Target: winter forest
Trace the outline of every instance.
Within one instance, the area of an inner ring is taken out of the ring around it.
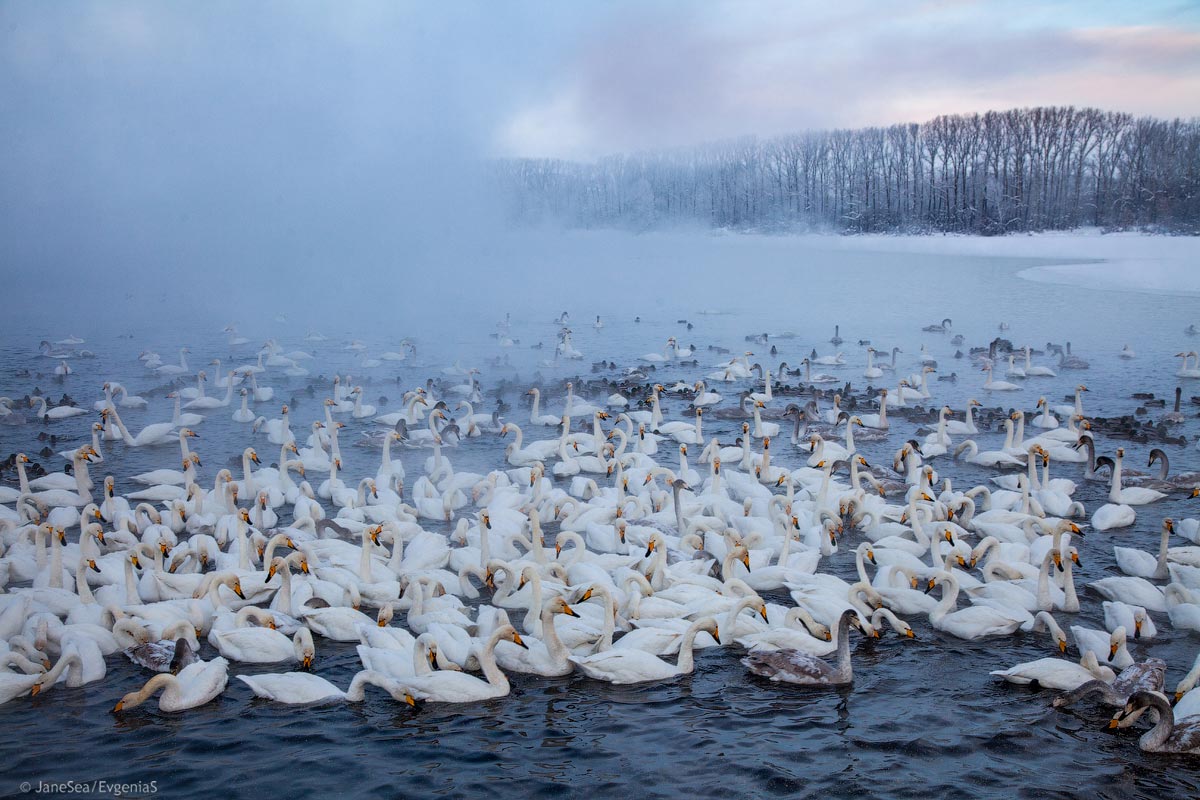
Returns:
[[[745,230],[795,230],[1003,233],[1090,227],[1200,234],[1200,120],[1166,120],[1088,108],[1038,107],[964,115],[942,115],[926,123],[804,132],[763,139],[751,137],[693,148],[606,157],[589,163],[549,159],[507,159],[495,166],[514,221],[530,224],[557,222],[580,227],[614,227],[638,230],[685,224]]]

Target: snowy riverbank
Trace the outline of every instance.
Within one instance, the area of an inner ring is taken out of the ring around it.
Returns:
[[[1019,277],[1033,282],[1081,286],[1109,290],[1200,295],[1200,237],[1168,236],[1128,233],[1103,234],[1094,230],[994,237],[959,235],[908,236],[873,235],[832,237],[820,237],[823,245],[839,249],[949,256],[956,255],[1028,258],[1055,260],[1062,259],[1065,263],[1041,265],[1019,271]]]

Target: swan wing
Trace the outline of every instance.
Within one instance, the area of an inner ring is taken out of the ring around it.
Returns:
[[[344,699],[345,693],[327,680],[308,673],[290,672],[249,676],[240,674],[237,678],[247,684],[258,697],[289,704],[303,704]]]
[[[751,651],[741,661],[753,674],[779,682],[815,685],[829,685],[836,682],[837,671],[823,660],[809,653],[791,649],[783,649],[774,651],[760,650]]]
[[[584,657],[572,657],[572,661],[587,675],[594,678],[620,684],[666,679],[678,675],[676,668],[644,650],[628,648],[611,650]]]

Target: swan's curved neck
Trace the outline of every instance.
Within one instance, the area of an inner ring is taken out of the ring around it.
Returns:
[[[553,663],[557,665],[566,664],[571,654],[558,636],[555,625],[555,615],[550,607],[543,610],[541,618],[542,624],[542,640]]]
[[[1175,722],[1173,711],[1169,703],[1164,699],[1154,696],[1149,706],[1148,710],[1156,712],[1158,716],[1157,723],[1139,739],[1139,746],[1144,751],[1153,752],[1161,749],[1174,732]]]
[[[686,674],[691,673],[694,669],[694,641],[699,632],[701,627],[701,623],[694,623],[685,633],[682,640],[677,663],[677,669],[680,674]]]
[[[1037,602],[1039,610],[1046,611],[1050,611],[1053,607],[1049,587],[1049,574],[1051,565],[1054,561],[1055,552],[1053,549],[1047,552],[1040,567],[1038,575],[1037,592]]]
[[[374,583],[373,579],[371,550],[373,543],[368,532],[368,528],[364,527],[362,532],[361,539],[362,544],[361,549],[359,567],[359,577],[365,583]]]
[[[477,657],[482,671],[488,683],[507,692],[509,686],[509,682],[505,674],[498,667],[495,660],[495,649],[504,632],[503,627],[495,631],[489,639],[485,648]]]
[[[839,622],[836,632],[837,640],[837,654],[836,659],[837,669],[839,672],[846,673],[851,669],[851,664],[849,648],[849,616],[843,615]]]
[[[1073,613],[1078,612],[1080,607],[1073,578],[1073,567],[1074,561],[1070,558],[1065,558],[1064,569],[1062,577],[1064,594],[1063,610],[1069,613]],[[1165,558],[1163,562],[1165,565]]]
[[[160,673],[151,678],[138,692],[123,702],[123,707],[127,709],[140,705],[160,690],[178,686],[179,682],[176,676],[170,673]]]
[[[957,580],[952,577],[943,577],[943,596],[941,600],[935,608],[930,614],[931,622],[935,622],[944,617],[956,607],[959,591]]]
[[[1122,492],[1122,475],[1123,455],[1119,452],[1115,455],[1114,465],[1112,471],[1112,481],[1109,496],[1109,502],[1120,505]]]
[[[292,581],[290,565],[285,560],[284,564],[280,567],[279,572],[281,576],[281,588],[276,596],[279,612],[283,614],[292,615]]]
[[[41,681],[44,685],[51,686],[58,682],[64,671],[70,669],[73,673],[77,670],[81,670],[82,666],[82,658],[78,652],[72,647],[62,654],[59,659],[51,669],[43,676]]]

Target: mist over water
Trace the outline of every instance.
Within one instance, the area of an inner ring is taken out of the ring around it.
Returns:
[[[0,95],[5,98],[0,131],[0,263],[13,314],[28,318],[92,305],[121,308],[126,317],[172,319],[181,312],[218,317],[305,306],[313,317],[390,311],[407,302],[418,312],[449,287],[443,305],[489,271],[479,265],[500,230],[501,213],[491,192],[486,161],[494,155],[494,131],[558,43],[555,33],[582,24],[529,4],[510,4],[500,18],[468,3],[453,9],[413,3],[364,2],[345,5],[219,2],[188,6],[126,2],[59,5],[14,1],[0,6]]]

